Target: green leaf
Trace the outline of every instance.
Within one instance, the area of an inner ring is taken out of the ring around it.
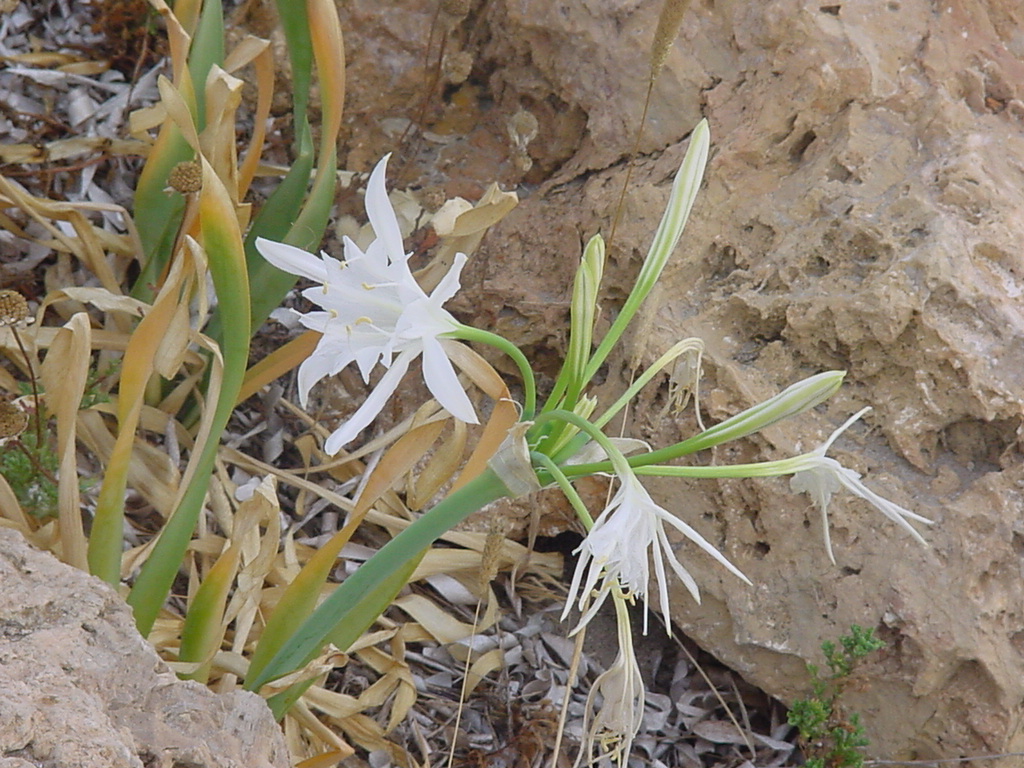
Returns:
[[[341,584],[294,632],[287,642],[258,674],[246,680],[245,688],[258,691],[264,684],[301,668],[318,654],[332,640],[346,641],[348,621],[357,627],[375,619],[388,605],[402,585],[396,586],[402,573],[414,563],[435,540],[475,511],[494,500],[508,495],[508,490],[489,468],[442,501],[396,536]],[[347,645],[341,645],[340,650],[347,650]]]
[[[224,636],[223,616],[228,595],[238,567],[240,552],[237,547],[232,546],[223,552],[211,568],[196,592],[187,613],[181,635],[179,660],[185,662],[205,662],[196,671],[182,676],[205,684],[208,678],[213,655],[219,648]]]
[[[419,554],[402,564],[400,568],[378,582],[360,599],[349,606],[343,620],[339,622],[334,631],[327,636],[325,644],[329,643],[340,649],[347,649],[365,632],[370,628],[380,615],[394,600],[397,595],[406,584],[427,551],[423,549]],[[315,680],[311,679],[292,686],[268,699],[268,704],[277,719],[281,719]]]
[[[142,635],[148,634],[177,574],[204,503],[222,433],[230,418],[243,382],[248,359],[250,338],[249,321],[249,287],[241,235],[230,195],[207,161],[203,159],[203,183],[199,206],[200,227],[208,263],[224,321],[221,350],[223,357],[223,380],[219,388],[208,430],[198,458],[194,457],[187,473],[187,487],[175,511],[161,532],[155,547],[142,568],[127,600],[135,612],[136,623]]]

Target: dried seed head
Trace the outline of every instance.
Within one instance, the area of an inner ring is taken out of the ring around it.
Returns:
[[[4,440],[16,437],[23,433],[28,426],[29,418],[28,414],[16,405],[7,401],[0,401],[0,440]]]
[[[511,139],[518,149],[524,150],[531,141],[536,137],[539,130],[539,122],[534,114],[524,109],[520,109],[510,117],[507,123],[507,130]]]
[[[448,16],[460,19],[465,18],[469,13],[472,4],[472,0],[442,0],[441,5],[441,11]]]
[[[171,188],[180,193],[185,194],[198,192],[202,186],[202,166],[195,161],[179,162],[171,171],[168,178],[168,183]]]
[[[472,55],[465,51],[457,51],[449,54],[445,56],[442,64],[444,79],[449,83],[455,85],[459,85],[466,81],[471,73],[474,61]]]
[[[502,553],[509,528],[508,520],[502,517],[495,516],[491,520],[481,557],[481,566],[478,578],[478,582],[481,593],[485,592],[488,585],[497,576],[501,563]]]
[[[0,326],[14,326],[29,321],[30,313],[27,302],[23,295],[13,290],[0,290]]]
[[[651,60],[650,79],[654,80],[660,72],[667,58],[668,53],[678,33],[684,15],[690,3],[690,0],[665,0],[658,22],[651,51]]]

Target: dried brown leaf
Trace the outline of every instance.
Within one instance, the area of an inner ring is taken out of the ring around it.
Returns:
[[[78,312],[58,332],[40,368],[40,375],[46,390],[47,405],[56,420],[57,432],[56,450],[59,461],[59,481],[58,488],[61,549],[64,561],[83,570],[88,570],[87,555],[88,544],[83,527],[77,467],[76,436],[77,415],[87,382],[91,357],[91,325],[87,315]]]

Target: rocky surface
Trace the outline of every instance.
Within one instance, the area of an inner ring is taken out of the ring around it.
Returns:
[[[650,483],[658,497],[718,543],[757,585],[749,589],[688,548],[683,551],[706,593],[699,607],[680,589],[672,598],[680,628],[757,684],[787,701],[806,693],[805,661],[820,661],[819,645],[856,623],[876,627],[890,645],[848,695],[847,705],[864,713],[876,757],[955,757],[1024,749],[1024,578],[1024,481],[1020,445],[1024,375],[1024,215],[1024,11],[1016,0],[796,2],[694,2],[662,74],[609,263],[606,308],[613,311],[647,247],[691,127],[703,115],[710,120],[714,148],[703,191],[678,254],[629,349],[609,366],[606,393],[620,391],[632,360],[650,360],[678,338],[695,334],[708,342],[704,407],[711,419],[722,419],[812,372],[844,367],[849,383],[827,407],[715,456],[720,462],[773,458],[813,447],[850,414],[867,404],[875,409],[832,452],[888,497],[935,520],[924,550],[863,502],[837,497],[831,510],[837,568],[824,555],[818,514],[784,482]],[[472,178],[525,182],[523,203],[490,236],[465,273],[462,309],[468,319],[509,336],[540,361],[557,360],[564,346],[569,283],[583,239],[611,222],[646,88],[647,53],[660,4],[652,1],[553,3],[543,0],[496,1],[450,23],[448,46],[470,52],[474,64],[468,84],[437,97],[425,114],[437,134],[433,164],[423,176],[462,194]],[[377,128],[350,156],[357,163],[387,146],[388,120],[410,112],[408,97],[431,73],[423,64],[427,40],[372,4],[353,3],[352,49],[379,53],[350,79],[353,122]],[[651,389],[626,431],[660,445],[691,433],[693,421],[665,415],[663,390]],[[524,108],[539,120],[530,171],[516,165],[506,123]],[[408,96],[380,103],[388,88]]]
[[[240,690],[221,696],[196,683],[179,681],[135,630],[129,609],[108,585],[31,548],[16,532],[0,527],[0,767],[13,768],[30,765],[45,768],[170,768],[177,765],[198,768],[283,768],[290,764],[281,731],[261,697]]]

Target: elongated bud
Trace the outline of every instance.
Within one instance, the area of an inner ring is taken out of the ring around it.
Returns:
[[[687,454],[701,450],[757,432],[773,424],[808,410],[825,401],[839,388],[845,375],[846,371],[830,371],[815,375],[794,384],[773,397],[740,413],[684,442],[680,447],[685,445]]]
[[[605,262],[605,246],[603,238],[598,234],[592,237],[586,245],[574,283],[571,307],[571,328],[567,360],[574,370],[581,376],[591,351],[592,338],[597,308],[597,300]]]
[[[710,144],[710,132],[706,118],[699,122],[692,132],[688,149],[674,181],[669,201],[637,280],[612,326],[588,364],[587,377],[593,376],[620,338],[642,303],[652,290],[678,243],[698,192],[708,157]]]
[[[678,243],[697,195],[708,157],[710,145],[710,132],[707,120],[703,119],[697,125],[691,134],[689,147],[675,178],[667,206],[637,281],[637,287],[650,291]]]

